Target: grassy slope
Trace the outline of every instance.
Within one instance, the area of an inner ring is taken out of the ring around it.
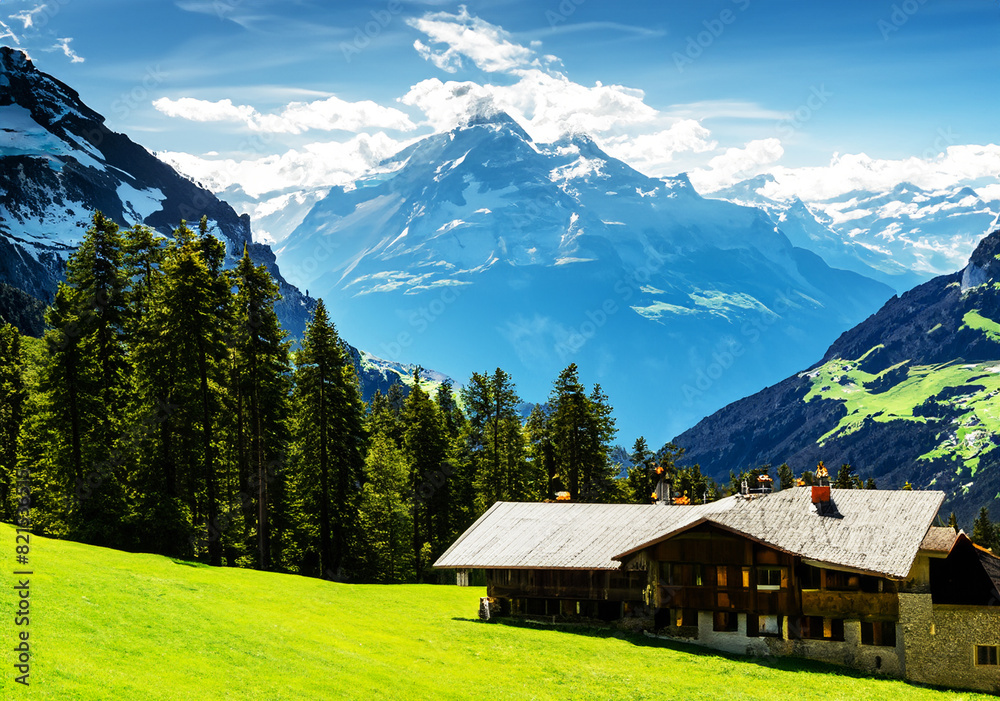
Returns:
[[[28,691],[12,682],[12,527],[0,524],[2,563],[0,606],[3,656],[0,699],[335,699],[639,699],[643,698],[848,699],[931,699],[986,698],[921,689],[901,682],[860,678],[827,666],[791,660],[743,661],[642,637],[617,637],[605,631],[568,632],[524,626],[484,624],[474,620],[481,589],[422,585],[404,586],[343,585],[297,577],[209,567],[150,555],[130,554],[73,543],[36,538],[32,544],[32,602],[33,684]]]
[[[832,399],[844,401],[847,412],[836,427],[818,440],[820,444],[833,437],[846,436],[860,428],[866,417],[883,422],[898,420],[925,422],[926,418],[914,415],[914,409],[947,388],[968,386],[968,392],[958,392],[941,402],[956,412],[957,417],[939,436],[939,444],[922,458],[950,458],[956,462],[956,475],[975,477],[981,454],[995,448],[991,437],[1000,433],[1000,364],[994,362],[977,364],[951,363],[934,366],[912,366],[906,368],[906,376],[886,391],[878,392],[870,390],[880,376],[865,372],[859,367],[865,356],[856,360],[834,359],[810,372],[811,388],[805,398],[807,402],[815,398]],[[879,375],[894,373],[899,366],[892,366]]]

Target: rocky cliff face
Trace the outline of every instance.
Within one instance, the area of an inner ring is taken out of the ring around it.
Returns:
[[[82,103],[76,91],[54,78],[37,70],[21,51],[0,47],[0,280],[48,303],[64,273],[66,259],[81,241],[93,211],[98,210],[124,227],[142,223],[168,236],[182,219],[193,223],[207,215],[213,233],[225,242],[230,262],[241,256],[245,244],[255,262],[266,265],[281,287],[284,298],[278,309],[283,325],[292,334],[300,337],[312,302],[296,288],[285,281],[268,246],[253,243],[249,218],[238,216],[229,205],[187,179],[126,136],[107,129],[102,116]]]
[[[988,505],[996,518],[1000,511],[1000,427],[1000,229],[981,240],[964,270],[934,279],[886,303],[875,315],[838,337],[817,364],[751,396],[729,405],[678,436],[674,441],[687,448],[685,463],[699,463],[707,474],[727,478],[730,470],[788,462],[796,472],[813,468],[820,459],[833,468],[847,461],[864,477],[874,476],[881,487],[898,487],[907,481],[919,488],[938,488],[950,493],[945,508],[954,510],[968,527],[980,506]]]

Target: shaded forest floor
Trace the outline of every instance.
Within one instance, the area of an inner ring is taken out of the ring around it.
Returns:
[[[924,689],[899,682],[866,678],[833,667],[796,660],[748,660],[707,653],[692,647],[600,629],[562,630],[530,625],[484,624],[476,619],[481,588],[423,585],[347,585],[300,577],[234,569],[216,569],[200,564],[32,537],[30,559],[30,642],[33,655],[28,689],[14,682],[15,628],[14,528],[0,523],[0,591],[1,699],[67,700],[116,699],[394,699],[719,699],[928,699],[989,698]]]

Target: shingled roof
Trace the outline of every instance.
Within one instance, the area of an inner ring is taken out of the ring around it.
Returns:
[[[770,546],[814,561],[904,579],[944,498],[943,492],[872,490],[831,490],[836,514],[821,516],[812,509],[810,489],[795,488],[752,499],[735,496],[700,506],[622,505],[498,502],[472,526],[434,563],[439,568],[474,568],[617,569],[622,558],[702,523],[715,524]]]
[[[940,527],[932,526],[925,537],[921,544],[920,549],[926,551],[946,554],[950,552],[959,534],[954,528],[948,527]]]

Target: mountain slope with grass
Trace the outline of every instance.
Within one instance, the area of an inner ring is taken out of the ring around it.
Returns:
[[[649,699],[669,697],[691,699],[863,699],[929,701],[990,697],[922,689],[902,682],[867,678],[831,666],[791,659],[740,659],[661,640],[600,629],[563,630],[522,623],[485,624],[475,619],[482,588],[424,585],[348,585],[288,575],[219,568],[146,554],[131,554],[64,541],[31,538],[31,641],[33,653],[29,690],[13,682],[13,607],[11,567],[2,567],[0,613],[4,659],[0,698],[45,701],[225,699],[481,699],[487,687],[491,699]],[[11,553],[15,529],[0,523],[0,540]]]
[[[730,405],[674,439],[688,450],[683,462],[700,464],[704,473],[728,480],[729,471],[786,462],[797,472],[814,467],[819,459],[834,467],[849,462],[863,478],[874,477],[881,487],[899,487],[909,480],[916,488],[941,489],[949,493],[943,509],[956,511],[960,525],[969,528],[981,505],[988,505],[994,518],[1000,514],[1000,243],[1000,229],[981,240],[964,270],[934,279],[890,300],[879,312],[841,336],[816,365],[762,391]]]

